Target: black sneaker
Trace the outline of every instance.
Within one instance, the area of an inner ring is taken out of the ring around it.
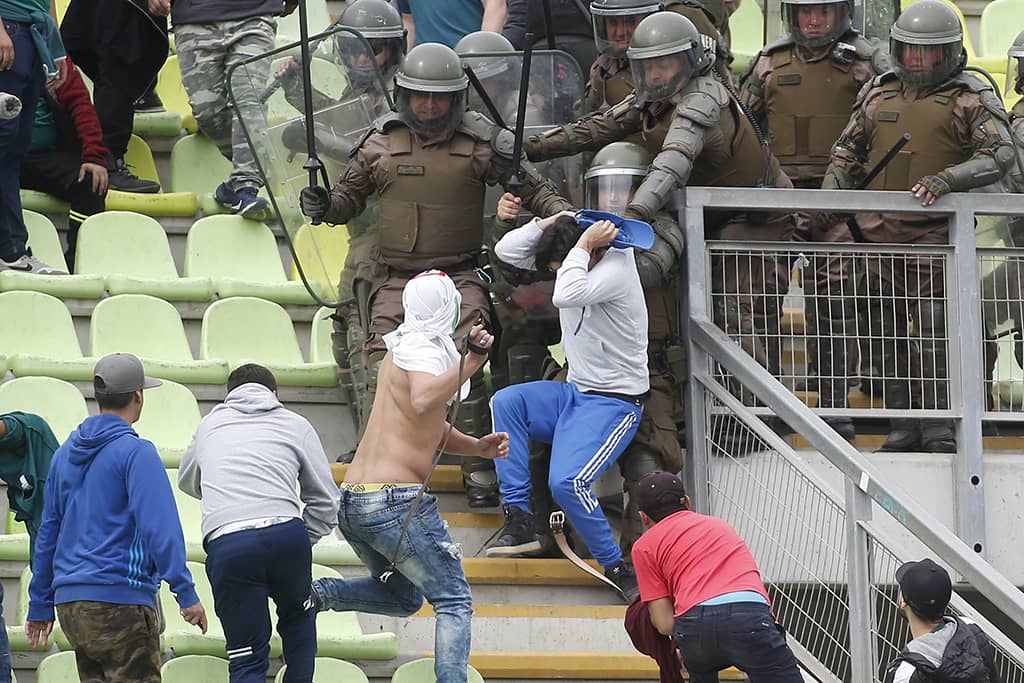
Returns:
[[[159,113],[165,111],[164,105],[154,89],[148,89],[134,104],[134,111],[137,113]]]
[[[622,560],[620,563],[612,567],[605,569],[605,576],[615,583],[616,586],[621,590],[625,597],[627,604],[630,604],[639,598],[639,590],[635,573],[633,569]]]
[[[541,543],[537,540],[534,530],[533,515],[526,512],[515,506],[504,506],[505,523],[497,538],[486,550],[487,557],[508,557],[541,550]]]
[[[161,189],[158,183],[140,178],[133,174],[123,158],[116,159],[109,171],[108,177],[110,189],[133,193],[158,193]]]

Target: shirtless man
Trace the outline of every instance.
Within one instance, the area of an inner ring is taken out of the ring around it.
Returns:
[[[440,516],[435,497],[425,493],[405,533],[407,515],[429,476],[437,449],[452,454],[500,459],[508,455],[508,434],[494,433],[478,439],[461,433],[446,421],[446,411],[457,393],[468,394],[470,377],[484,365],[494,338],[481,324],[471,328],[468,352],[464,360],[451,335],[458,325],[461,297],[452,280],[442,271],[430,270],[413,277],[403,290],[404,323],[394,332],[384,336],[388,351],[381,366],[379,386],[364,435],[342,485],[338,526],[371,574],[365,577],[315,580],[311,594],[318,610],[359,611],[395,616],[409,616],[420,609],[424,596],[435,610],[435,672],[438,683],[466,683],[471,634],[472,596],[461,565],[461,549],[452,540]]]

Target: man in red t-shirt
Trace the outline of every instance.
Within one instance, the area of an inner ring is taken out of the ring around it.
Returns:
[[[652,624],[661,634],[674,638],[692,683],[718,682],[718,671],[733,666],[745,672],[753,683],[802,683],[803,679],[780,626],[775,622],[758,568],[746,544],[730,526],[721,519],[692,512],[682,481],[670,472],[654,472],[641,479],[637,486],[637,503],[646,531],[633,546],[632,557],[640,591],[640,598],[648,607]]]

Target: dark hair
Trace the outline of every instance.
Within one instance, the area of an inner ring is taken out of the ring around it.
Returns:
[[[130,404],[134,397],[135,392],[126,392],[128,393],[108,394],[104,394],[98,393],[94,395],[100,411],[106,411],[113,410],[117,411],[122,410]]]
[[[581,234],[580,228],[573,216],[559,216],[552,225],[545,230],[536,244],[534,251],[537,271],[550,271],[550,263],[563,261],[570,250],[575,246]]]
[[[255,383],[260,384],[272,391],[277,391],[277,382],[272,372],[265,367],[257,364],[250,363],[241,365],[230,373],[227,382],[227,391],[229,393],[239,386],[248,383]]]

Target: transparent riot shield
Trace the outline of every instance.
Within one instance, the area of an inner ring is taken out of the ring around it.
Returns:
[[[299,209],[299,194],[309,183],[309,172],[302,167],[308,157],[304,100],[305,93],[299,59],[299,43],[293,43],[243,62],[229,73],[229,97],[243,128],[280,228],[287,235],[294,260],[294,269],[314,297],[323,305],[334,306],[339,303],[338,283],[348,247],[346,226],[310,225]],[[369,44],[361,35],[349,29],[339,28],[309,38],[313,111],[312,119],[316,153],[326,170],[319,184],[333,184],[348,166],[350,153],[380,117],[390,112],[392,103]]]
[[[543,132],[549,128],[574,121],[581,115],[579,108],[583,95],[586,79],[575,59],[564,51],[536,50],[532,54],[524,136]],[[515,126],[523,57],[521,52],[508,53],[478,53],[464,58],[463,63],[472,67],[493,105],[493,110],[484,104],[484,98],[472,86],[469,98],[470,107],[512,130]],[[533,164],[540,174],[553,182],[560,193],[578,208],[583,200],[583,155],[569,157]],[[487,198],[488,211],[493,211],[502,190],[492,187]]]
[[[890,30],[900,12],[900,0],[853,0],[852,27],[867,38],[879,41],[883,46],[887,47]],[[764,11],[764,39],[766,45],[789,34],[790,29],[780,0],[765,0]]]

